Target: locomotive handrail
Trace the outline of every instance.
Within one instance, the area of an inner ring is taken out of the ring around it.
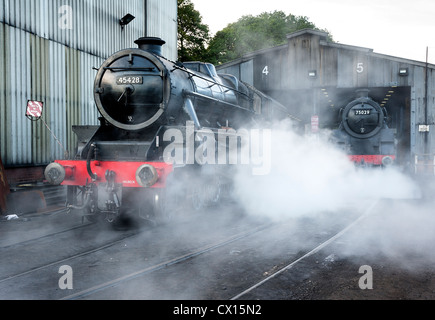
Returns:
[[[249,113],[255,114],[255,112],[249,109],[244,108],[234,104],[221,100],[211,97],[195,92],[186,90],[183,90],[183,95],[187,96],[191,96],[199,98],[213,101],[213,102],[229,106],[230,107],[236,108],[241,110],[251,112]]]
[[[253,101],[253,98],[252,98],[248,95],[247,94],[236,89],[232,87],[228,86],[227,86],[209,78],[203,77],[199,75],[184,68],[174,65],[174,69],[177,69],[187,73],[192,76],[194,76],[204,80],[210,82],[214,83],[214,85],[218,85],[225,88],[236,92],[247,97],[250,101]]]
[[[302,122],[302,120],[293,115],[289,114],[287,108],[279,102],[271,97],[264,94],[264,93],[257,89],[253,86],[245,82],[241,81],[246,86],[264,99],[266,99],[272,102],[275,106],[280,108],[284,113],[287,113],[287,116],[296,121]]]
[[[152,71],[156,68],[135,68],[117,67],[103,67],[104,70],[114,70],[131,71]]]

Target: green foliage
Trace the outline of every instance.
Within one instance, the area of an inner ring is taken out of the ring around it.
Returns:
[[[285,44],[287,40],[286,35],[302,29],[312,29],[319,30],[306,16],[295,16],[291,14],[287,15],[283,11],[265,12],[257,16],[247,15],[240,18],[237,22],[229,24],[222,30],[216,33],[214,37],[210,38],[208,26],[202,23],[202,18],[199,12],[195,10],[193,3],[189,0],[178,0],[178,61],[206,61],[217,65],[240,58],[247,53],[262,49]],[[328,39],[332,41],[330,34]]]
[[[301,16],[287,15],[281,11],[275,11],[270,13],[265,12],[257,16],[248,15],[241,18],[236,22],[230,24],[225,28],[217,33],[211,40],[207,49],[205,56],[209,62],[216,64],[224,63],[241,57],[246,53],[283,44],[287,41],[286,35],[302,29],[313,29],[320,30],[306,17]]]
[[[195,10],[191,0],[178,0],[178,61],[188,61],[203,60],[203,56],[206,49],[205,48],[210,38],[208,26],[202,23],[202,18],[199,12]]]

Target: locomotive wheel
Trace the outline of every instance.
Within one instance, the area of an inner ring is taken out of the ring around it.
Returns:
[[[207,203],[213,204],[213,205],[218,203],[221,198],[221,184],[219,178],[215,178],[212,182],[207,184],[205,189],[207,193],[206,195],[206,199]]]
[[[218,178],[215,178],[210,181],[196,183],[192,186],[190,194],[192,208],[196,211],[198,211],[208,206],[217,204],[220,201],[222,193],[222,189],[220,181]]]
[[[166,190],[162,189],[163,190],[156,190],[152,200],[153,215],[155,220],[157,224],[165,224],[171,222],[173,218],[173,211],[171,207],[173,207],[166,201],[170,200],[168,197]]]
[[[165,224],[169,223],[173,220],[174,216],[174,201],[170,197],[166,189],[161,189],[157,190],[153,190],[153,193],[149,195],[148,199],[142,203],[140,208],[138,208],[139,218],[150,222],[155,225]]]
[[[192,208],[196,211],[198,211],[205,207],[204,191],[204,187],[203,184],[199,183],[195,183],[191,188],[190,194],[191,204]]]
[[[192,188],[191,194],[190,196],[192,208],[196,211],[197,211],[201,210],[204,206],[204,196],[202,191],[200,187],[198,186]]]

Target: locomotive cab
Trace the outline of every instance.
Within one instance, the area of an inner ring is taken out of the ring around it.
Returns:
[[[202,62],[193,61],[191,62],[184,62],[183,65],[187,68],[194,71],[207,75],[214,79],[218,78],[218,76],[214,65],[210,63],[206,63]]]

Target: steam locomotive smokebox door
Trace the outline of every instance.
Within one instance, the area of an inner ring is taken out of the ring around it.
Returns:
[[[170,91],[170,81],[166,75],[167,71],[163,63],[154,55],[149,52],[139,49],[126,49],[115,54],[105,61],[100,68],[95,80],[94,87],[94,97],[99,111],[105,119],[115,127],[125,130],[141,130],[155,123],[162,115],[169,99]]]
[[[384,118],[381,108],[376,102],[368,98],[360,98],[351,102],[344,108],[343,115],[343,125],[346,132],[351,136],[357,138],[362,138],[364,139],[372,137],[378,134],[381,130],[383,126]]]

